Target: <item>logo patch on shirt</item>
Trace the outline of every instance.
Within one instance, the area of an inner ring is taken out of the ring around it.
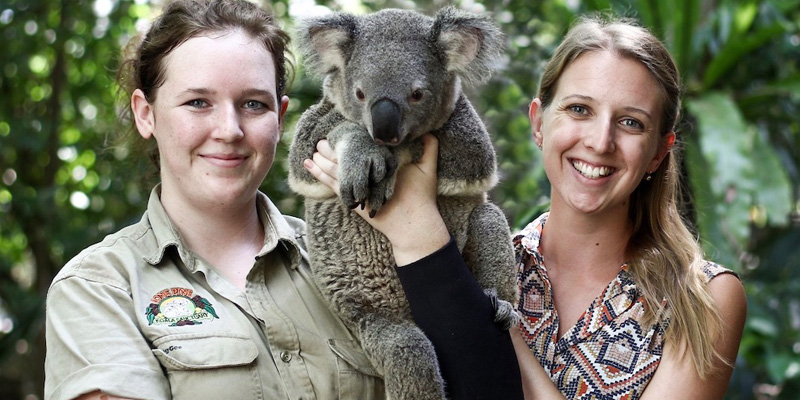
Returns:
[[[165,289],[160,291],[152,297],[150,305],[146,308],[145,313],[148,321],[148,325],[161,325],[174,326],[197,325],[202,324],[202,321],[211,320],[218,318],[212,305],[208,300],[198,295],[193,295],[193,289],[174,287]]]

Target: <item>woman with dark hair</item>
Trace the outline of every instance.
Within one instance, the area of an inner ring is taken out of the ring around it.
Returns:
[[[94,399],[115,398],[180,399],[383,398],[383,384],[354,337],[330,310],[310,276],[305,246],[305,224],[295,218],[284,216],[258,188],[272,165],[288,102],[286,91],[288,37],[270,14],[247,0],[181,0],[168,3],[124,64],[119,77],[128,94],[135,130],[129,139],[143,145],[144,156],[155,161],[161,182],[153,189],[142,220],[115,233],[71,259],[54,280],[47,296],[47,345],[45,395],[46,399]]]

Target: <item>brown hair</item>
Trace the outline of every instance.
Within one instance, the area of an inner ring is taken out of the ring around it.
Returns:
[[[285,93],[289,74],[292,69],[288,48],[289,35],[280,28],[273,14],[246,0],[176,0],[168,3],[159,17],[155,19],[143,37],[137,37],[128,44],[124,52],[124,58],[117,75],[120,92],[125,102],[123,117],[131,124],[127,137],[122,138],[133,150],[144,154],[153,161],[158,172],[158,149],[155,141],[131,140],[130,136],[135,136],[135,126],[130,115],[129,101],[134,90],[138,88],[142,90],[148,102],[152,103],[156,100],[158,89],[165,81],[165,68],[164,61],[170,52],[191,38],[214,33],[241,30],[262,42],[265,47],[272,55],[275,64],[277,105]]]
[[[643,182],[632,192],[629,213],[632,235],[627,247],[630,271],[637,285],[644,295],[647,305],[643,323],[670,324],[665,334],[668,340],[689,351],[697,371],[703,376],[711,372],[714,360],[718,357],[712,346],[721,322],[714,303],[706,287],[706,278],[702,271],[705,261],[699,245],[685,223],[679,210],[679,150],[673,145],[656,171],[652,171],[652,180]],[[540,83],[538,96],[544,109],[551,104],[560,78],[567,66],[584,53],[605,51],[640,62],[647,68],[658,84],[662,105],[658,132],[662,140],[677,127],[681,105],[681,84],[678,70],[672,57],[664,45],[649,31],[630,20],[604,18],[600,16],[583,17],[571,28],[545,68]]]

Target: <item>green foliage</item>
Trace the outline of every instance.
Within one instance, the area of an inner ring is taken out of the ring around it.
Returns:
[[[489,128],[497,150],[502,180],[492,194],[515,228],[521,228],[549,206],[549,186],[541,166],[540,154],[531,140],[527,112],[545,62],[575,17],[591,12],[609,12],[637,19],[666,42],[679,64],[685,85],[684,122],[679,132],[686,150],[685,177],[691,197],[690,210],[708,256],[739,272],[748,291],[749,315],[728,399],[790,398],[800,387],[800,280],[795,270],[800,263],[800,99],[800,0],[681,0],[674,2],[647,0],[566,1],[487,0],[480,3],[463,1],[457,5],[489,12],[502,25],[508,40],[507,59],[490,84],[467,91]],[[58,269],[81,249],[139,218],[152,184],[142,178],[144,164],[115,140],[130,127],[120,122],[114,73],[120,60],[120,47],[134,34],[137,24],[157,12],[153,6],[124,0],[5,0],[0,5],[0,235],[0,398],[21,398],[29,393],[42,395],[42,306],[47,287]],[[302,111],[319,99],[321,82],[305,77],[301,60],[296,60],[297,72],[289,93],[291,102],[275,164],[262,187],[284,212],[302,217],[302,202],[288,189],[286,155],[296,120]],[[451,1],[371,0],[356,6],[361,11],[413,6],[428,13]],[[292,29],[290,0],[270,2],[277,15]],[[337,2],[321,1],[333,9],[341,9]]]

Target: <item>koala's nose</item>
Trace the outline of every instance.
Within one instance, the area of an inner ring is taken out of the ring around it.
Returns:
[[[400,136],[400,125],[401,119],[400,110],[396,103],[388,99],[381,99],[372,106],[371,110],[373,129],[373,139],[380,144],[384,144],[395,145],[399,143],[402,138]]]

